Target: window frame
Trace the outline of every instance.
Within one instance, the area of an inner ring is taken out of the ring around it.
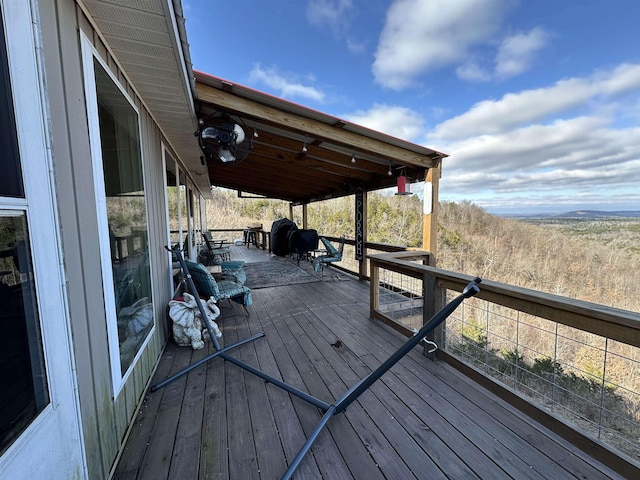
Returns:
[[[148,223],[149,215],[149,206],[145,170],[142,129],[139,109],[106,63],[101,57],[84,32],[81,32],[81,43],[88,125],[94,188],[95,194],[101,269],[107,332],[113,392],[113,397],[117,398],[157,329],[157,317],[153,300],[153,325],[124,374],[121,372],[120,351],[118,335],[116,304],[113,275],[106,194],[98,109],[97,88],[95,78],[94,60],[99,63],[137,115],[137,122],[143,185],[145,194],[145,210]],[[153,279],[153,266],[150,261],[150,278]],[[150,286],[154,297],[154,281]],[[147,236],[149,231],[147,222]]]
[[[42,446],[52,438],[70,437],[64,452],[66,461],[82,466],[84,457],[82,431],[71,330],[62,248],[61,234],[55,185],[48,99],[43,74],[44,62],[38,29],[40,23],[33,17],[32,2],[0,2],[6,46],[7,59],[18,152],[24,193],[19,197],[0,196],[0,211],[25,213],[29,237],[35,299],[37,308],[49,402],[31,421],[0,457],[0,472],[27,461],[29,453]],[[54,463],[62,457],[60,446],[50,446],[49,452]],[[19,80],[11,75],[19,71]]]

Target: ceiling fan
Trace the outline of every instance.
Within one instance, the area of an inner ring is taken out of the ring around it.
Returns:
[[[250,138],[246,133],[246,128],[244,124],[241,120],[235,120],[225,113],[215,113],[200,120],[198,129],[194,134],[198,139],[200,147],[207,160],[212,160],[227,165],[237,164],[245,160],[252,148],[252,143]]]

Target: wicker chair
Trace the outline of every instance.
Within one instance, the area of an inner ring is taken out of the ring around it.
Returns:
[[[199,296],[206,299],[212,297],[218,302],[225,299],[231,300],[242,305],[248,316],[249,312],[247,308],[252,304],[252,296],[251,289],[235,281],[226,279],[217,281],[204,265],[189,260],[185,260],[188,269]]]

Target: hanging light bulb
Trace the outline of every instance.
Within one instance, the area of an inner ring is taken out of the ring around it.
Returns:
[[[388,176],[392,176],[393,174],[392,169],[390,164],[388,170],[387,174]]]
[[[259,136],[258,132],[256,128],[254,128],[254,130],[253,134],[254,138],[258,138]]]
[[[352,154],[351,161],[351,163],[355,164],[356,163],[356,159],[354,154]]]
[[[303,142],[302,152],[305,153],[307,152],[307,146],[306,141],[304,144]]]

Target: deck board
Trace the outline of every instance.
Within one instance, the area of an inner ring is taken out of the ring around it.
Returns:
[[[445,362],[429,360],[416,347],[342,413],[330,419],[296,472],[295,478],[422,479],[616,479],[620,477],[459,372]],[[279,479],[323,415],[318,408],[217,357],[146,397],[114,474],[114,479]],[[406,339],[383,323],[369,319],[368,285],[329,268],[319,282],[255,289],[249,317],[239,305],[224,301],[218,322],[224,334],[221,344],[228,345],[263,331],[265,336],[231,351],[233,356],[330,404],[389,357]],[[211,341],[199,352],[169,342],[156,371],[154,384],[212,352]],[[248,261],[265,261],[266,252],[254,248],[232,247],[234,257]]]

